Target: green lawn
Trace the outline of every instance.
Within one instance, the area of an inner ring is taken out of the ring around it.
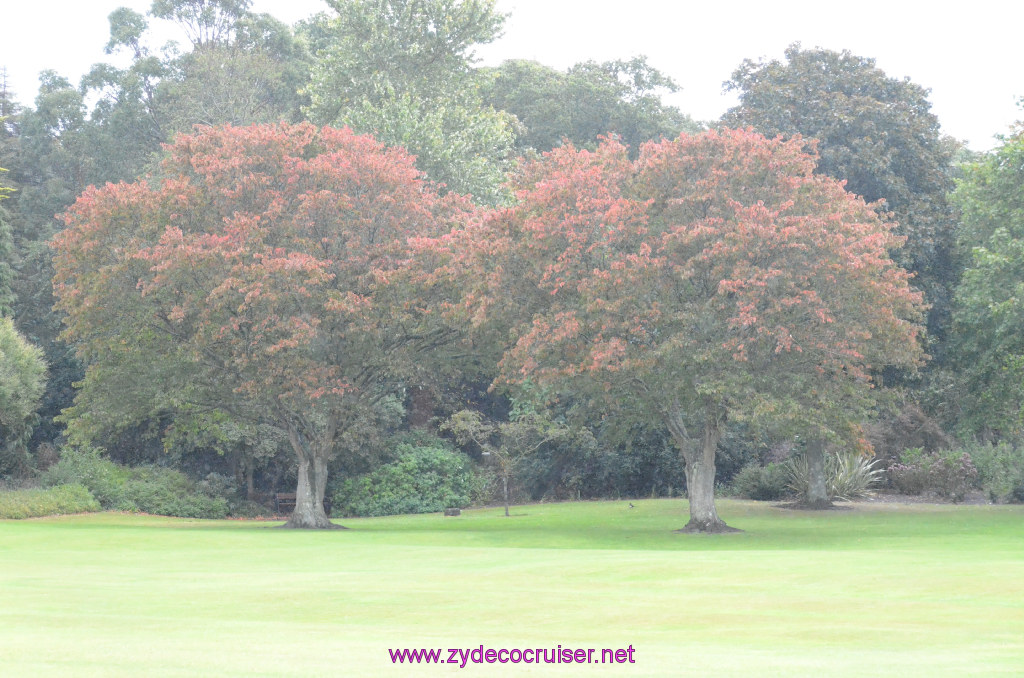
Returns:
[[[685,501],[651,501],[551,504],[516,507],[508,520],[497,509],[465,512],[459,519],[434,515],[342,521],[351,531],[299,532],[271,529],[268,523],[188,520],[105,514],[0,523],[0,673],[4,676],[671,676],[988,676],[1024,674],[1024,507],[980,507],[857,505],[854,510],[815,514],[787,511],[757,503],[721,501],[720,513],[743,534],[689,537],[671,532],[686,522]],[[572,664],[392,665],[387,648],[556,648],[635,648],[633,665]]]

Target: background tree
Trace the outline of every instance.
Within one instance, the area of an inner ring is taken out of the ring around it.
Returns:
[[[860,417],[872,399],[871,369],[891,364],[915,366],[923,357],[919,344],[921,296],[909,287],[907,274],[890,260],[886,250],[900,242],[874,210],[830,178],[813,175],[815,158],[804,151],[802,141],[771,141],[750,132],[724,131],[647,145],[634,164],[621,144],[606,140],[594,153],[563,146],[520,169],[516,206],[495,212],[465,234],[464,257],[477,285],[466,296],[466,309],[482,329],[492,321],[512,328],[512,346],[502,361],[502,381],[514,385],[528,380],[551,389],[553,396],[588,400],[624,419],[668,430],[684,457],[691,518],[686,530],[715,532],[727,529],[716,513],[713,497],[716,453],[727,417],[793,422],[817,437],[835,436],[846,421]]]
[[[150,12],[154,17],[174,22],[184,30],[190,41],[197,48],[230,42],[235,33],[237,22],[248,13],[252,0],[153,0]]]
[[[512,158],[513,132],[509,116],[483,103],[478,92],[480,79],[473,67],[473,46],[490,42],[498,36],[505,17],[495,10],[494,0],[327,0],[338,16],[331,20],[323,19],[314,33],[331,38],[318,57],[311,75],[309,117],[316,123],[350,126],[358,132],[369,133],[387,144],[405,146],[416,158],[418,167],[449,190],[472,195],[481,201],[493,203],[503,200],[504,172]]]
[[[884,209],[892,211],[898,224],[897,234],[908,236],[904,248],[894,254],[898,262],[916,275],[914,284],[924,290],[929,303],[928,330],[933,340],[942,341],[949,326],[951,294],[959,273],[955,258],[955,221],[945,197],[953,186],[950,164],[956,145],[941,137],[939,123],[927,99],[928,91],[906,79],[889,78],[871,59],[824,49],[802,49],[798,43],[786,48],[784,60],[744,61],[725,84],[725,90],[738,92],[741,103],[723,116],[723,124],[732,127],[751,127],[768,137],[801,135],[808,141],[817,140],[818,173],[846,181],[846,189],[871,202],[885,199]],[[939,354],[942,346],[935,346],[931,353]]]
[[[696,133],[701,127],[677,108],[663,104],[660,96],[680,90],[675,82],[648,63],[645,57],[637,57],[628,61],[619,60],[601,63],[590,61],[578,64],[563,72],[526,60],[510,60],[493,69],[484,69],[483,98],[490,106],[514,114],[523,127],[517,138],[516,147],[520,155],[529,150],[544,152],[560,146],[565,139],[579,148],[594,148],[600,135],[615,133],[629,147],[636,150],[646,141],[673,138],[682,132]]]
[[[440,429],[452,433],[460,445],[472,444],[478,447],[487,461],[494,464],[502,484],[502,493],[506,517],[510,516],[510,486],[524,461],[531,455],[546,445],[570,438],[574,435],[567,427],[561,426],[537,412],[525,411],[514,413],[509,422],[494,422],[486,420],[479,411],[463,410],[456,413],[441,425]]]
[[[0,476],[24,472],[29,464],[27,444],[37,419],[37,412],[44,389],[46,366],[40,350],[30,344],[16,330],[10,318],[0,317]]]
[[[18,189],[9,202],[10,222],[14,243],[14,313],[19,329],[44,352],[51,371],[33,442],[58,441],[63,429],[53,418],[72,402],[72,384],[83,376],[74,352],[58,339],[61,315],[53,310],[51,251],[46,243],[64,227],[54,216],[64,211],[88,185],[133,180],[157,161],[161,148],[177,131],[189,131],[198,123],[273,121],[298,117],[303,100],[296,92],[307,77],[308,56],[289,28],[267,16],[249,13],[247,2],[208,2],[204,0],[164,0],[154,5],[157,17],[178,22],[196,40],[183,50],[173,46],[155,52],[149,48],[150,18],[124,7],[111,13],[107,52],[127,58],[127,65],[96,64],[77,87],[53,72],[44,72],[34,108],[22,109],[5,98],[2,155],[9,163],[11,184]],[[148,447],[130,433],[134,450]],[[124,441],[105,440],[112,450]]]
[[[1024,134],[1018,132],[1004,140],[996,151],[977,163],[967,166],[952,198],[962,212],[961,245],[971,256],[957,292],[951,353],[953,373],[949,389],[942,393],[943,400],[956,408],[951,417],[964,434],[986,437],[1018,437],[1024,427],[1024,341],[1021,336],[1024,331]]]
[[[13,270],[11,265],[13,258],[13,240],[10,226],[8,222],[7,213],[1,202],[14,190],[0,183],[0,316],[9,317],[13,311],[12,305],[15,299],[12,288],[13,276]],[[0,182],[7,170],[0,168]]]
[[[287,525],[294,527],[329,527],[322,505],[329,463],[339,438],[371,405],[388,396],[393,380],[415,371],[423,353],[450,345],[454,333],[432,323],[431,302],[415,284],[410,261],[409,240],[443,233],[465,216],[457,201],[438,199],[402,150],[385,150],[378,142],[350,131],[283,125],[208,129],[193,137],[178,137],[155,179],[88,189],[66,215],[68,227],[55,241],[58,307],[66,313],[67,335],[89,367],[74,406],[66,414],[73,438],[88,439],[101,429],[151,417],[155,411],[220,414],[251,425],[273,423],[287,438],[298,463],[297,505]]]
[[[52,421],[71,402],[72,384],[82,377],[80,365],[69,348],[57,338],[60,330],[60,316],[53,311],[52,279],[53,271],[48,241],[62,226],[54,216],[71,204],[88,183],[102,180],[102,169],[92,154],[85,103],[82,93],[53,71],[44,71],[40,77],[40,88],[33,108],[19,109],[6,120],[7,146],[11,151],[8,177],[17,189],[6,202],[13,239],[13,317],[18,328],[29,341],[43,350],[49,374],[30,448],[44,441],[51,442],[59,437],[61,428]]]
[[[298,92],[308,78],[309,56],[289,28],[269,15],[251,13],[249,0],[155,0],[149,16],[175,23],[191,40],[184,52],[173,42],[157,54],[148,48],[149,19],[125,7],[110,13],[110,38],[105,52],[130,56],[130,63],[122,69],[105,63],[96,64],[83,79],[83,87],[97,98],[90,118],[95,155],[101,156],[110,174],[105,180],[132,180],[144,171],[160,148],[178,132],[191,132],[194,125],[247,124],[281,121],[297,122],[301,118],[300,107],[305,101]]]

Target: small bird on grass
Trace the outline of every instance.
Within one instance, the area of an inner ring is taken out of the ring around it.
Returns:
[[[634,508],[634,504],[631,502],[629,502],[628,506],[630,509]]]

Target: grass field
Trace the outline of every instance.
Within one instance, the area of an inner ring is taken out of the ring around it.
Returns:
[[[458,519],[434,515],[342,521],[351,531],[303,532],[269,529],[273,523],[187,520],[112,514],[0,522],[0,676],[672,676],[1024,676],[1024,507],[857,505],[855,510],[808,514],[751,502],[721,501],[720,513],[743,534],[686,537],[670,531],[685,524],[685,501],[654,501],[548,504],[517,507],[509,520],[497,509],[464,512]],[[597,648],[634,648],[634,664],[544,664],[392,665],[388,648],[479,648]]]

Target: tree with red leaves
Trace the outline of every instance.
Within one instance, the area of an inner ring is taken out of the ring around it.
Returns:
[[[769,140],[752,132],[723,130],[646,145],[634,163],[616,140],[606,140],[594,153],[564,146],[524,165],[516,179],[518,202],[466,230],[458,247],[469,274],[464,310],[481,331],[498,326],[512,334],[497,383],[532,386],[555,396],[596,403],[615,416],[668,430],[685,462],[690,519],[685,531],[717,532],[731,530],[718,516],[714,502],[715,456],[727,417],[743,417],[797,429],[815,441],[845,436],[874,400],[873,373],[889,364],[913,368],[924,359],[920,340],[923,299],[887,252],[902,242],[878,213],[831,178],[814,175],[815,157],[803,151],[803,140]]]
[[[153,418],[154,413],[275,425],[285,434],[298,461],[297,502],[288,527],[331,528],[322,504],[335,443],[365,409],[387,394],[389,383],[417,372],[424,353],[448,344],[453,332],[434,322],[430,292],[415,269],[409,242],[445,233],[467,216],[467,206],[453,196],[442,199],[421,177],[408,154],[347,130],[283,125],[209,128],[170,144],[158,175],[140,181],[87,189],[65,215],[67,229],[55,239],[55,290],[66,319],[65,337],[74,343],[89,368],[74,406],[65,414],[72,436],[87,440],[95,430]]]

